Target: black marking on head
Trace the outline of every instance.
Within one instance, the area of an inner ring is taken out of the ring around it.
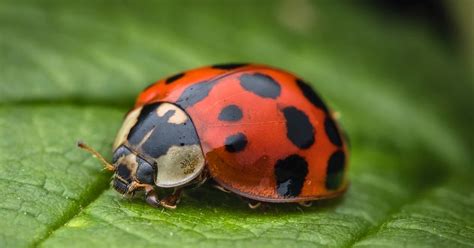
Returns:
[[[283,159],[277,161],[275,167],[274,171],[276,180],[276,190],[278,194],[284,197],[297,197],[301,192],[304,185],[305,179],[308,173],[308,165],[305,159],[297,154],[293,154]]]
[[[239,121],[242,117],[242,112],[240,108],[238,106],[234,105],[228,105],[222,109],[218,117],[219,120],[224,121],[231,121],[229,122]]]
[[[199,83],[193,84],[187,87],[176,102],[179,106],[185,109],[186,108],[192,106],[197,103],[206,98],[211,90],[217,82],[218,81],[205,81]]]
[[[168,121],[175,111],[171,110],[167,112],[162,116],[158,116],[156,109],[163,103],[152,103],[154,104],[145,105],[142,109],[137,122],[128,135],[128,142],[132,145],[137,146],[146,136],[151,130],[153,130],[148,139],[144,142],[142,146],[136,149],[140,149],[150,157],[157,158],[167,153],[168,149],[173,146],[190,145],[199,144],[199,140],[190,118],[188,118],[184,123],[180,124],[169,123]]]
[[[307,99],[309,101],[315,106],[318,108],[323,110],[324,112],[329,113],[327,106],[325,104],[320,97],[313,89],[310,85],[300,79],[296,79],[296,82],[303,94]]]
[[[129,168],[124,164],[119,164],[116,171],[116,174],[128,182],[131,182],[131,177],[130,179],[131,172]]]
[[[244,150],[247,144],[248,143],[247,138],[243,133],[237,133],[237,134],[227,137],[225,141],[225,147],[226,151],[233,153],[238,152]]]
[[[221,64],[213,65],[212,68],[218,69],[229,70],[234,69],[248,65],[249,64],[243,63],[230,63],[226,64]]]
[[[283,113],[286,120],[287,136],[291,142],[299,148],[306,149],[310,147],[314,144],[315,140],[315,132],[314,128],[310,122],[308,117],[305,113],[298,109],[294,107],[287,107],[283,109]]]
[[[156,169],[155,171],[154,167],[144,160],[138,157],[137,156],[136,162],[137,160],[138,166],[136,173],[137,179],[140,183],[147,184],[154,184],[156,173]]]
[[[343,181],[345,162],[345,155],[343,151],[342,150],[338,150],[331,155],[328,161],[326,182],[325,184],[327,189],[331,190],[335,190],[339,188],[341,185]]]
[[[332,143],[337,146],[342,146],[342,140],[334,121],[328,116],[326,116],[324,124],[326,134],[331,142]]]
[[[124,183],[118,179],[114,179],[113,182],[113,188],[120,193],[123,194],[127,192],[128,192],[128,185]]]
[[[179,73],[177,74],[176,74],[172,76],[171,76],[165,80],[165,84],[170,84],[177,80],[181,78],[186,74],[184,73]]]
[[[240,76],[240,84],[244,89],[257,95],[264,98],[270,98],[275,99],[280,96],[281,91],[281,87],[279,83],[277,83],[274,79],[267,75],[259,73],[255,73],[253,74],[244,74]]]

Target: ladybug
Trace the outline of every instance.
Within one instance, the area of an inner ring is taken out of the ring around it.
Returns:
[[[133,109],[127,114],[114,142],[112,163],[108,162],[95,151],[83,143],[78,145],[91,152],[103,162],[107,169],[114,172],[113,188],[124,195],[132,195],[139,190],[145,191],[146,201],[151,205],[175,209],[184,187],[201,184],[208,179],[212,179],[216,187],[228,192],[232,192],[250,201],[249,206],[256,207],[262,202],[281,203],[295,202],[306,206],[314,200],[336,197],[344,193],[348,184],[346,178],[348,155],[347,142],[334,118],[326,105],[312,88],[301,79],[290,73],[264,65],[248,64],[222,64],[186,71],[155,82],[140,93]],[[159,199],[156,188],[172,188],[174,193]]]

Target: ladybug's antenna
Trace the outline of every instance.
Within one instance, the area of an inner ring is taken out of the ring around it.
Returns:
[[[95,157],[101,161],[107,170],[111,171],[115,171],[115,167],[113,165],[106,161],[102,155],[92,148],[84,143],[80,141],[78,141],[77,144],[78,147],[90,153]]]

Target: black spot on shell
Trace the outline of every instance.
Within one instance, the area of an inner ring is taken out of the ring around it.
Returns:
[[[304,158],[296,154],[288,156],[284,159],[278,160],[275,166],[274,170],[276,181],[276,190],[278,194],[284,197],[297,197],[301,192],[304,185],[305,179],[308,173],[308,164]]]
[[[301,79],[297,79],[296,81],[303,94],[313,105],[327,113],[329,112],[327,107],[320,97],[313,89],[311,86],[302,80]]]
[[[162,116],[158,116],[156,109],[163,103],[152,103],[154,104],[145,105],[141,111],[136,124],[132,128],[128,136],[128,141],[130,145],[137,146],[146,136],[151,130],[152,132],[147,140],[143,144],[141,147],[135,147],[135,149],[141,150],[149,156],[156,158],[167,153],[168,149],[174,146],[178,146],[182,143],[186,145],[200,144],[194,126],[189,117],[184,123],[180,124],[169,123],[168,121],[173,115],[175,111],[171,110],[167,112]]]
[[[218,69],[229,70],[234,69],[248,65],[249,64],[243,63],[230,63],[226,64],[221,64],[213,65],[212,68]]]
[[[232,153],[237,152],[244,150],[247,144],[248,143],[247,138],[243,133],[237,133],[237,134],[227,137],[225,141],[225,150]]]
[[[184,73],[180,73],[176,74],[170,77],[165,80],[165,84],[170,84],[177,80],[181,78],[186,74]]]
[[[343,151],[339,150],[338,150],[331,155],[328,161],[327,169],[326,188],[330,190],[335,190],[339,188],[343,182],[344,171],[345,163],[345,155]]]
[[[287,134],[288,139],[296,146],[302,149],[306,149],[310,147],[314,144],[315,140],[315,132],[314,128],[310,122],[308,117],[305,113],[298,109],[294,107],[287,107],[283,109],[283,113],[286,120]]]
[[[211,90],[217,82],[218,81],[206,81],[198,83],[189,86],[185,89],[179,98],[176,102],[178,105],[185,109],[186,108],[192,106],[206,98]]]
[[[242,112],[240,108],[238,106],[234,105],[228,105],[222,109],[218,117],[219,120],[224,121],[229,121],[231,122],[240,120],[242,117]]]
[[[326,134],[331,142],[332,143],[337,146],[342,146],[342,140],[334,121],[328,116],[326,116],[324,124]]]
[[[281,90],[281,86],[274,79],[267,75],[259,73],[255,73],[253,74],[244,74],[240,76],[240,83],[242,87],[246,90],[264,98],[270,98],[275,99],[280,96]]]

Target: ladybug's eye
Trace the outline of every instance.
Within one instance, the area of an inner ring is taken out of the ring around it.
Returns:
[[[136,173],[137,178],[140,183],[149,184],[154,184],[155,172],[155,171],[154,167],[144,160],[138,157],[137,156],[138,167]]]

